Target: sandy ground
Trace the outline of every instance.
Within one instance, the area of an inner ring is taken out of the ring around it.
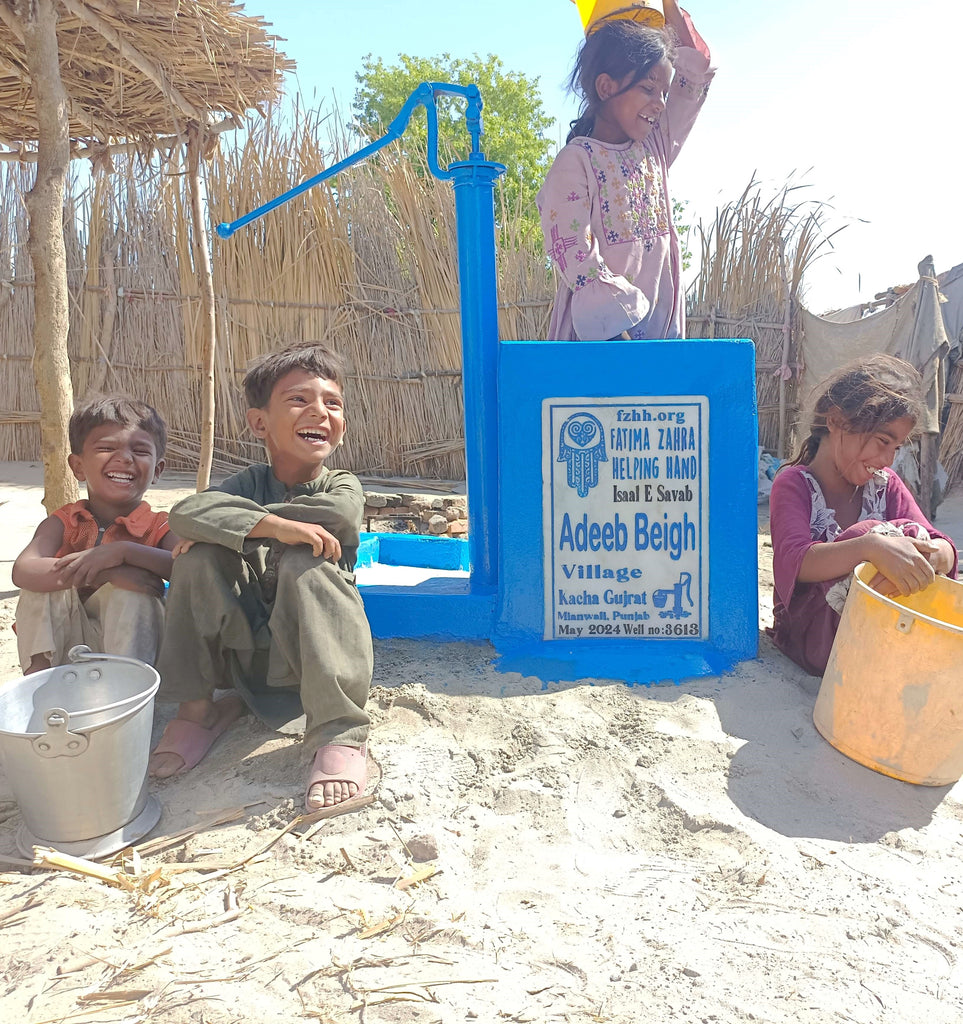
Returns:
[[[963,1015],[963,787],[914,788],[846,760],[818,735],[811,721],[813,683],[761,638],[760,656],[727,675],[664,688],[636,688],[596,679],[561,687],[495,671],[489,646],[377,642],[373,712],[374,801],[356,812],[285,832],[302,800],[299,745],[245,719],[193,773],[153,786],[164,813],[151,838],[194,829],[190,837],[126,863],[127,886],[15,864],[18,816],[0,774],[0,989],[2,1021],[154,1021],[175,1024],[290,1021],[361,1022],[828,1022],[957,1024]],[[0,681],[16,678],[10,564],[41,516],[38,468],[24,464],[0,464]],[[937,522],[963,538],[963,496],[950,496]],[[767,538],[761,529],[761,620],[771,620]],[[179,477],[149,496],[165,508],[191,481]],[[227,825],[208,824],[221,811],[239,815]],[[173,712],[159,704],[155,729]]]

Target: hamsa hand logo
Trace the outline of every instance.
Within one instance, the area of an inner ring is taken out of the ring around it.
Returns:
[[[589,489],[598,484],[598,464],[607,460],[604,432],[601,422],[591,413],[580,412],[572,415],[563,423],[559,433],[559,450],[557,461],[567,461],[567,481],[569,486],[575,489],[580,497],[587,496]]]

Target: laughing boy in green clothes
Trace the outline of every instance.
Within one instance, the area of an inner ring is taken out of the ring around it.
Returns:
[[[248,424],[265,446],[271,464],[255,464],[207,491],[181,500],[170,512],[171,528],[179,537],[168,598],[166,636],[156,665],[162,677],[160,697],[181,702],[151,758],[150,774],[164,778],[195,767],[218,737],[249,707],[261,720],[287,732],[304,709],[304,748],[315,753],[306,789],[305,810],[333,805],[363,792],[367,777],[366,752],[369,718],[365,711],[373,664],[370,632],[353,576],[364,500],[359,480],[348,471],[327,469],[323,463],[344,438],[343,368],[337,356],[318,344],[291,347],[263,358],[244,378]],[[215,702],[214,689],[232,687],[234,692]]]

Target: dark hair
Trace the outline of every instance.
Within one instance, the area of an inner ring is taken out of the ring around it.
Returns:
[[[144,402],[122,395],[109,395],[87,399],[75,408],[69,420],[68,431],[71,454],[80,455],[85,442],[91,431],[104,424],[118,424],[128,428],[135,427],[145,431],[153,439],[158,461],[164,457],[167,440],[167,430],[165,422],[155,409]]]
[[[605,21],[587,36],[578,53],[574,67],[568,81],[569,91],[582,96],[578,118],[571,122],[566,142],[591,132],[601,101],[596,90],[596,80],[600,74],[608,74],[613,80],[620,81],[630,75],[631,79],[622,91],[626,91],[647,76],[653,67],[664,58],[674,59],[675,49],[671,36],[664,30],[652,29],[632,20],[616,19]]]
[[[822,438],[828,435],[827,417],[835,409],[845,418],[847,432],[857,434],[870,433],[897,419],[908,417],[917,423],[924,412],[921,375],[910,363],[891,355],[877,354],[865,359],[855,360],[843,366],[814,389],[816,397],[810,422],[810,432],[796,456],[786,465],[808,465],[815,456]]]
[[[340,356],[316,341],[297,344],[262,357],[249,368],[243,379],[243,387],[249,408],[264,408],[268,405],[275,385],[284,375],[299,368],[318,377],[335,382],[343,392],[345,370]]]

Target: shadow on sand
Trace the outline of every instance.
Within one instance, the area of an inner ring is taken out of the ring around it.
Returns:
[[[843,755],[818,734],[811,717],[819,682],[782,657],[764,637],[767,661],[780,660],[785,674],[774,684],[783,692],[767,701],[766,689],[774,683],[749,679],[749,685],[740,685],[738,669],[731,685],[723,685],[714,699],[723,729],[732,736],[745,741],[731,759],[728,785],[730,798],[743,813],[785,836],[814,838],[850,842],[874,842],[887,833],[904,828],[922,828],[932,820],[934,812],[952,787],[927,787],[901,782],[865,767]],[[784,691],[795,687],[797,700]]]
[[[729,763],[728,796],[742,813],[782,835],[868,844],[895,830],[926,827],[951,787],[922,787],[900,782],[859,765],[836,750],[817,733],[811,717],[819,680],[808,676],[789,661],[763,635],[758,659],[744,663],[726,677],[690,680],[678,686],[634,687],[637,696],[672,704],[684,694],[706,698],[715,705],[722,729],[739,745]],[[545,684],[534,678],[499,674],[491,664],[497,654],[489,645],[443,644],[448,671],[442,676],[427,670],[424,641],[377,641],[375,683],[390,686],[400,681],[423,682],[427,688],[450,696],[471,695],[506,697],[559,691],[582,685],[625,685],[614,681],[594,680]]]

